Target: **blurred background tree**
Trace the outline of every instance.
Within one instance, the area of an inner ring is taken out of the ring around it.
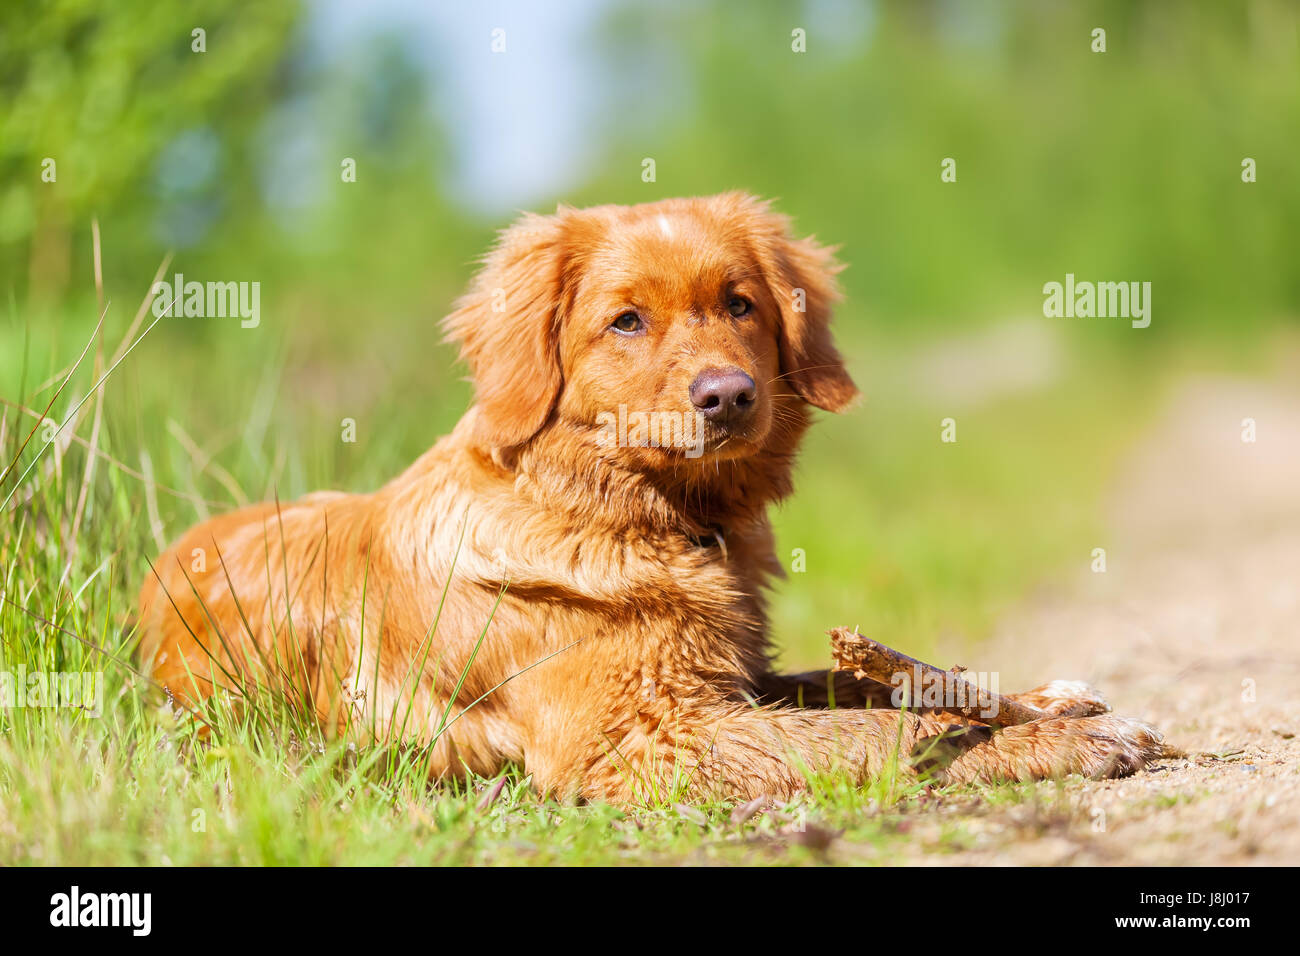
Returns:
[[[249,147],[262,112],[282,92],[286,40],[300,12],[299,5],[281,0],[248,6],[220,0],[200,0],[174,12],[139,3],[102,4],[83,0],[17,0],[0,11],[0,261],[9,294],[40,298],[67,295],[72,258],[85,252],[85,224],[95,214],[125,239],[114,250],[123,266],[153,270],[141,257],[163,243],[190,245],[209,237],[214,224],[256,208],[257,156]],[[52,182],[42,176],[52,159]]]

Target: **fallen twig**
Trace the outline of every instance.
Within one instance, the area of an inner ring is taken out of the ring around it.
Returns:
[[[1053,716],[1047,712],[986,690],[961,678],[961,668],[946,671],[907,656],[844,626],[829,631],[836,670],[852,671],[860,679],[865,677],[893,687],[910,684],[908,705],[942,711],[976,722],[1003,727],[1026,723]]]

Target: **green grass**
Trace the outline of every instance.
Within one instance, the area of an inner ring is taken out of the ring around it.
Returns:
[[[694,859],[790,862],[819,858],[818,837],[839,828],[855,842],[872,846],[886,842],[897,825],[896,798],[908,791],[854,790],[829,785],[742,823],[730,821],[731,806],[653,806],[624,811],[605,805],[575,806],[539,799],[515,770],[496,778],[430,787],[417,772],[355,774],[360,755],[344,746],[317,751],[225,727],[217,740],[202,745],[175,727],[164,714],[142,707],[135,692],[124,687],[111,701],[109,714],[97,724],[71,717],[18,719],[0,741],[0,784],[6,794],[0,824],[0,851],[7,862],[35,864],[295,864],[654,863]]]
[[[93,398],[48,448],[39,429],[20,456],[18,450],[36,419],[20,409],[43,409],[84,344],[99,312],[93,308],[49,326],[14,317],[5,331],[1,465],[14,461],[0,497],[14,493],[0,521],[0,672],[104,672],[102,716],[52,708],[0,709],[0,860],[34,864],[287,864],[820,862],[832,834],[837,862],[887,862],[925,802],[923,787],[889,778],[859,789],[838,778],[811,780],[808,796],[737,823],[728,804],[682,807],[674,794],[658,794],[636,808],[559,804],[536,797],[516,767],[491,780],[429,783],[419,747],[358,748],[356,739],[323,737],[294,703],[263,694],[239,711],[214,700],[206,737],[134,668],[130,614],[147,555],[206,513],[276,491],[285,499],[316,487],[371,488],[401,468],[460,414],[465,386],[441,375],[385,413],[357,398],[354,414],[370,434],[360,448],[339,445],[336,407],[321,412],[292,383],[291,350],[236,333],[184,343],[176,326],[155,329],[107,380],[101,409]],[[958,412],[959,442],[939,442],[940,409],[888,376],[905,354],[876,342],[869,365],[854,368],[873,399],[854,415],[822,422],[812,433],[794,499],[777,514],[781,554],[804,547],[808,564],[773,596],[775,630],[787,664],[815,667],[826,660],[825,628],[847,622],[919,656],[954,633],[973,647],[999,609],[1059,569],[1086,562],[1109,470],[1161,390],[1163,378],[1128,374],[1127,359],[1096,355],[1049,387]],[[49,413],[64,422],[118,346],[96,343]],[[314,372],[323,391],[347,378],[353,351],[320,347]],[[944,827],[936,851],[964,846],[961,824]],[[104,327],[122,335],[121,308],[111,307]],[[447,368],[451,357],[438,352],[425,366]],[[88,445],[100,452],[87,485]]]

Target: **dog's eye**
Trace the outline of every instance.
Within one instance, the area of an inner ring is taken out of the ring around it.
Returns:
[[[644,327],[641,319],[637,313],[629,311],[618,316],[613,322],[611,326],[613,329],[626,334],[631,334],[639,331]]]
[[[728,302],[728,310],[731,315],[735,317],[740,317],[748,314],[752,309],[752,303],[740,296],[732,296]]]

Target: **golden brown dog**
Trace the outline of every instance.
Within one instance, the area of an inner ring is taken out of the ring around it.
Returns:
[[[520,762],[540,790],[623,802],[664,796],[782,797],[805,787],[808,771],[841,770],[859,781],[881,770],[901,743],[903,757],[953,729],[939,713],[888,710],[883,685],[836,676],[836,709],[826,709],[826,674],[780,676],[771,671],[762,592],[779,573],[766,507],[790,493],[792,464],[812,406],[838,413],[858,395],[828,332],[837,267],[828,248],[790,234],[788,221],[749,196],[735,193],[627,207],[561,208],[554,216],[529,216],[506,231],[446,326],[473,372],[477,401],[455,429],[396,479],[371,495],[317,494],[283,506],[265,503],[190,529],[155,565],[142,590],[142,652],[157,679],[183,700],[251,680],[288,689],[311,703],[322,722],[351,721],[378,734],[432,741],[435,773],[493,773],[506,761]],[[939,778],[952,781],[1132,772],[1162,752],[1161,736],[1143,723],[1110,715],[1104,702],[1083,685],[1058,681],[1021,697],[1057,713],[1084,703],[1093,716],[1047,719],[1001,731],[967,730],[938,765]]]

